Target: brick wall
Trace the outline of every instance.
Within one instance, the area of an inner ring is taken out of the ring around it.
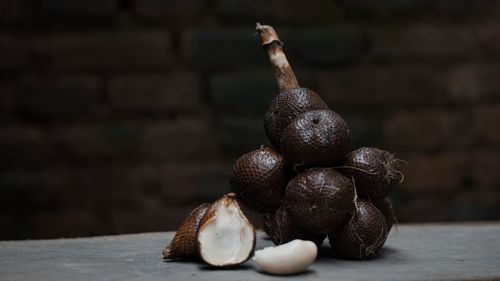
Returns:
[[[500,128],[500,0],[446,0],[341,0],[291,1],[275,0],[263,2],[244,0],[77,0],[0,0],[0,239],[47,238],[166,230],[175,228],[196,204],[213,200],[228,190],[227,173],[238,155],[266,142],[262,125],[262,115],[276,90],[273,76],[253,30],[256,20],[275,25],[286,44],[286,51],[302,85],[317,90],[331,107],[346,118],[354,133],[354,146],[377,146],[394,152],[410,163],[405,182],[394,194],[399,222],[500,219]]]

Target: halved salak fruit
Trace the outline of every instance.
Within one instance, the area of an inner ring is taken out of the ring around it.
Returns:
[[[187,259],[197,257],[196,238],[197,232],[201,221],[210,206],[207,202],[199,206],[190,213],[185,219],[180,226],[171,242],[163,250],[163,259]]]
[[[256,240],[254,227],[241,210],[234,193],[228,193],[210,206],[200,224],[197,236],[199,255],[204,261],[210,265],[218,267],[227,267],[240,264],[248,260],[253,254]]]

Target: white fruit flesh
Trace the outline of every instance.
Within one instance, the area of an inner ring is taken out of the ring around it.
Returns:
[[[274,247],[267,247],[261,250],[256,251],[255,254],[254,259],[259,270],[267,273],[280,275],[293,274],[299,273],[305,270],[309,265],[313,263],[317,255],[317,247],[313,242],[296,239],[290,242]]]
[[[229,204],[218,204],[216,211],[214,216],[201,226],[198,235],[198,239],[200,250],[200,255],[204,261],[214,266],[229,266],[239,264],[247,260],[253,251],[255,238],[255,232],[253,226],[242,212],[236,202]]]

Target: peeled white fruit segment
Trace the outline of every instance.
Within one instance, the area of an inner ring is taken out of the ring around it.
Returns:
[[[317,255],[318,249],[314,242],[297,239],[278,246],[267,247],[261,250],[256,251],[255,254],[254,259],[257,266],[260,271],[272,274],[281,275],[295,274],[304,271],[307,267],[313,263]]]
[[[221,199],[215,202],[206,214],[207,218],[203,220],[197,235],[200,256],[204,261],[213,266],[221,267],[237,265],[242,263],[249,259],[255,247],[255,231],[253,226],[241,210],[233,194],[231,193],[226,195]]]

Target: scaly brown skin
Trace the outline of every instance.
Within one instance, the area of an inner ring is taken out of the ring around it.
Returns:
[[[304,87],[299,87],[282,91],[272,100],[269,107],[264,116],[264,126],[266,134],[271,143],[278,149],[282,149],[281,140],[284,130],[296,117],[302,113],[314,110],[323,109],[328,109],[328,107],[317,93]]]
[[[351,137],[351,132],[346,122],[337,114],[330,110],[316,110],[303,113],[295,118],[286,128],[282,136],[281,145],[283,153],[288,163],[296,168],[313,167],[325,167],[332,166],[343,159],[349,150]]]
[[[387,229],[389,233],[391,229],[395,220],[395,214],[393,206],[391,202],[388,198],[383,198],[385,199],[380,199],[372,200],[371,202],[383,215],[385,219],[387,225]]]
[[[350,217],[353,211],[354,189],[351,180],[347,178],[331,168],[313,168],[300,173],[288,183],[284,201],[284,206],[289,213],[292,220],[299,228],[315,233],[326,233],[332,231]]]
[[[303,112],[320,109],[328,109],[328,107],[316,92],[300,86],[283,50],[283,44],[280,40],[275,30],[270,26],[257,24],[256,29],[259,35],[263,49],[266,51],[274,73],[279,89],[279,93],[272,101],[264,116],[264,125],[266,134],[273,146],[279,151],[281,150],[281,137],[284,130],[289,123],[297,116]]]
[[[275,245],[280,245],[291,241],[296,239],[307,240],[313,241],[316,245],[320,246],[325,238],[327,234],[317,234],[304,230],[298,228],[291,220],[288,213],[284,207],[280,207],[277,211],[270,214],[264,215],[263,224],[263,228],[264,232],[268,235]]]
[[[229,181],[233,191],[237,194],[238,200],[251,210],[263,213],[273,211],[281,204],[285,191],[288,179],[288,174],[283,156],[271,148],[263,147],[245,154],[238,159],[234,165],[230,175]]]
[[[186,259],[193,258],[197,257],[198,253],[197,248],[197,242],[196,235],[201,221],[210,205],[211,204],[205,203],[199,206],[190,213],[185,219],[176,233],[169,245],[164,248],[163,253],[163,258],[168,259]]]
[[[342,226],[336,231],[328,235],[334,254],[340,257],[350,259],[364,259],[375,256],[386,240],[388,233],[387,227],[384,216],[375,206],[367,201],[360,200],[356,200],[356,204],[355,211],[351,218]]]
[[[370,147],[363,147],[349,153],[346,157],[345,162],[345,167],[341,170],[347,176],[353,178],[356,186],[357,193],[359,197],[373,200],[385,198],[394,187],[403,180],[403,175],[402,170],[404,161],[395,158],[394,155],[386,151]]]

